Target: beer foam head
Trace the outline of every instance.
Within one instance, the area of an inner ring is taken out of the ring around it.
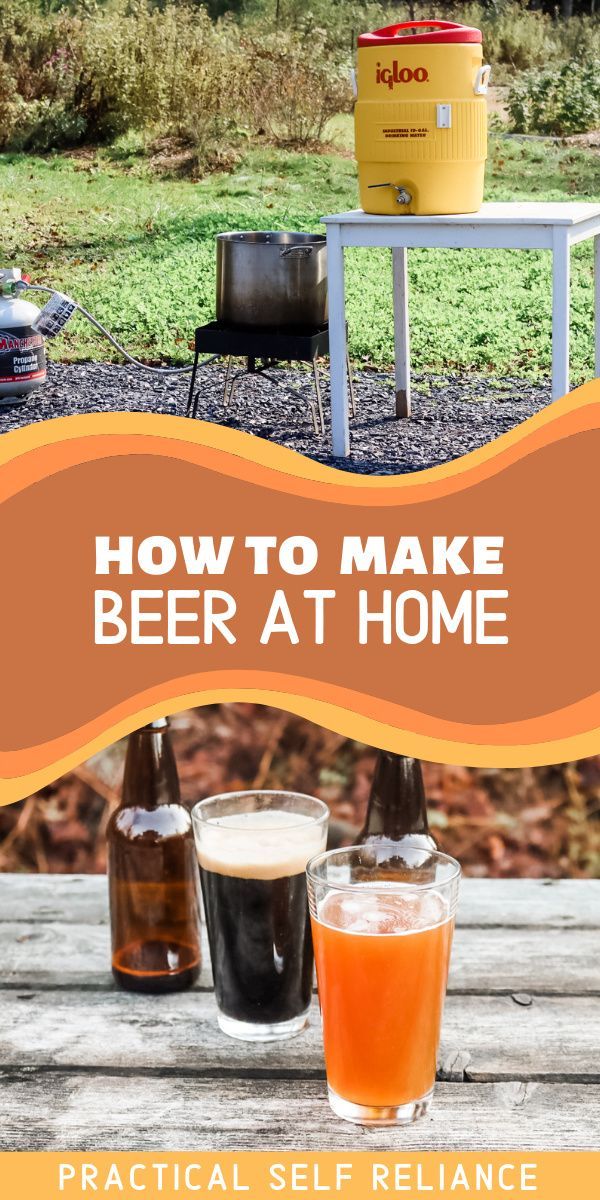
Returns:
[[[262,811],[243,812],[204,821],[197,836],[198,856],[201,867],[208,871],[242,878],[270,880],[304,872],[308,860],[325,848],[327,832],[326,822],[316,821],[311,817],[291,811],[271,809]]]
[[[445,922],[449,919],[449,904],[440,891],[428,889],[420,891],[396,884],[378,882],[358,884],[350,891],[330,891],[318,906],[318,921],[345,933],[370,936],[403,935],[425,931]]]

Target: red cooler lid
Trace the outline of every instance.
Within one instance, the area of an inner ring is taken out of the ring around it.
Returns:
[[[476,28],[452,22],[434,20],[426,21],[402,22],[376,31],[359,35],[358,42],[359,47],[390,45],[399,43],[416,44],[482,43],[482,32]]]

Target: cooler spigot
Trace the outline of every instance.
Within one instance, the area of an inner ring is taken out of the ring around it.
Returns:
[[[371,188],[390,187],[394,189],[396,193],[396,202],[400,205],[407,205],[411,203],[412,199],[412,195],[404,186],[396,184],[390,181],[390,182],[383,183],[372,185],[367,185]]]

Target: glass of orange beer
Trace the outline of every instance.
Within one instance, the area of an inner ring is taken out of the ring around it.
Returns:
[[[308,892],[322,1021],[329,1101],[337,1116],[361,1124],[409,1124],[424,1115],[431,1102],[435,1080],[436,1062],[460,876],[460,865],[448,856],[422,848],[384,842],[321,853],[307,865]]]

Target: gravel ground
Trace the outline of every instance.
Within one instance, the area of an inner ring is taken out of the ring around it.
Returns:
[[[205,368],[199,375],[198,417],[250,433],[300,452],[320,462],[361,473],[382,475],[412,472],[450,461],[495,439],[550,403],[550,387],[517,379],[500,380],[467,375],[413,376],[413,414],[409,422],[394,419],[393,377],[387,373],[365,371],[356,373],[357,417],[351,423],[351,456],[347,459],[334,458],[330,451],[328,387],[323,386],[326,429],[324,438],[314,435],[309,409],[313,377],[300,368],[277,371],[280,386],[274,386],[257,376],[243,378],[238,385],[235,402],[227,415],[222,406],[224,372],[220,365]],[[185,416],[189,376],[157,377],[136,369],[102,362],[72,365],[50,364],[48,382],[23,403],[0,406],[0,432],[56,417],[95,412],[138,411]]]

